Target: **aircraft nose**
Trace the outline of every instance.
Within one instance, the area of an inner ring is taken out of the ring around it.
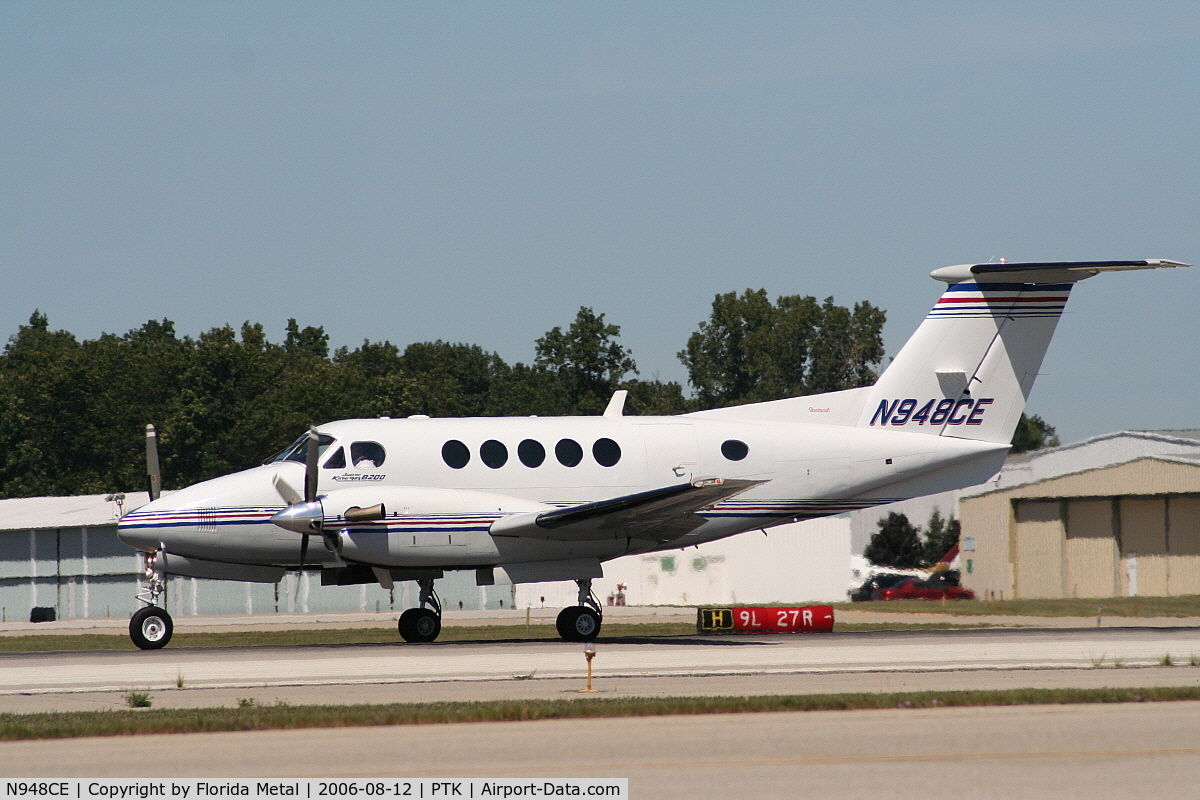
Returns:
[[[161,540],[159,524],[145,513],[140,514],[136,510],[128,513],[118,522],[117,535],[120,541],[138,550],[151,551],[158,549]]]
[[[161,498],[126,513],[118,522],[117,531],[118,539],[129,546],[145,551],[153,551],[158,549],[169,534],[169,530],[178,528],[186,511],[173,500]]]

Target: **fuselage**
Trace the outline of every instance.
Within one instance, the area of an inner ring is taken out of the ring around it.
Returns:
[[[699,414],[672,417],[555,417],[439,419],[426,418],[345,420],[322,425],[318,496],[324,505],[328,545],[319,542],[308,551],[306,563],[332,565],[343,560],[384,567],[468,568],[508,563],[597,558],[601,561],[632,553],[691,546],[750,530],[887,503],[929,491],[928,475],[951,472],[943,481],[965,486],[994,474],[1008,447],[982,442],[826,424],[712,419]],[[301,560],[301,536],[270,521],[288,505],[276,481],[300,487],[304,475],[303,448],[298,445],[272,463],[198,484],[167,495],[127,515],[119,526],[119,538],[137,549],[229,563],[295,565]],[[752,490],[700,512],[705,522],[683,537],[667,542],[618,535],[601,541],[544,541],[493,536],[488,531],[496,520],[509,515],[592,502],[695,481],[704,478],[745,479],[763,482]],[[386,517],[363,525],[344,522],[345,509],[385,504]]]

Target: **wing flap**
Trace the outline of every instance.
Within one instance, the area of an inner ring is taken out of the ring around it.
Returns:
[[[697,513],[765,482],[756,480],[714,478],[665,487],[571,507],[509,516],[496,520],[490,528],[491,535],[561,541],[591,541],[622,538],[646,538],[661,542],[672,541],[702,525],[705,520]]]

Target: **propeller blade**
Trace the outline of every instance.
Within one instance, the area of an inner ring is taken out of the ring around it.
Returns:
[[[308,440],[306,450],[306,468],[304,490],[304,502],[313,502],[317,496],[318,459],[320,441],[318,433],[314,427],[309,427]]]
[[[302,535],[299,565],[299,569],[303,570],[305,566],[310,536],[306,533]]]
[[[157,445],[157,436],[155,426],[149,423],[146,427],[146,453],[148,484],[148,493],[151,501],[157,500],[161,492],[161,475]]]
[[[276,474],[272,481],[275,489],[286,504],[291,505],[302,501],[302,495],[298,492],[280,475]]]

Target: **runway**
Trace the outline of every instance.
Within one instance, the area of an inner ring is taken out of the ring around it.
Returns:
[[[988,629],[748,636],[599,639],[593,664],[596,688],[609,695],[809,693],[815,691],[897,691],[922,688],[1006,688],[1011,686],[1200,685],[1200,646],[1200,628]],[[0,712],[120,708],[128,691],[151,692],[156,707],[222,705],[250,696],[259,702],[409,702],[423,700],[476,700],[553,697],[581,687],[587,667],[581,645],[547,640],[502,642],[304,646],[18,654],[0,655]]]

